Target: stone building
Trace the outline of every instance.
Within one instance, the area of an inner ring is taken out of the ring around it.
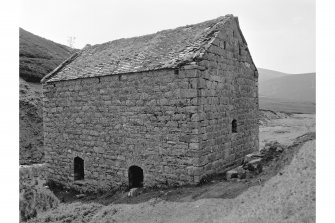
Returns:
[[[224,171],[240,163],[245,155],[258,149],[258,73],[240,28],[237,17],[228,15],[216,19],[196,24],[158,32],[154,34],[118,40],[92,46],[87,46],[72,56],[42,80],[43,86],[43,109],[45,158],[50,179],[72,187],[80,187],[88,190],[93,188],[106,189],[126,184],[130,187],[149,186],[160,184],[196,184],[206,175]]]

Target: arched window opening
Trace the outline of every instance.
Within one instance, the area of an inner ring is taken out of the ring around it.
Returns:
[[[131,166],[128,171],[129,185],[129,189],[134,188],[144,187],[143,186],[143,172],[142,168],[141,168],[137,166]]]
[[[232,122],[232,133],[237,133],[237,121],[234,119]]]
[[[74,180],[83,180],[84,178],[84,160],[79,157],[75,157],[74,160]]]

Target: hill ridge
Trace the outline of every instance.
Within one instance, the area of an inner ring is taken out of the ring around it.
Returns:
[[[20,77],[29,82],[39,82],[41,79],[43,77],[54,69],[62,62],[66,59],[73,53],[78,50],[55,42],[39,36],[32,33],[22,28],[19,28],[20,41],[19,42],[20,49],[19,53],[20,63]]]

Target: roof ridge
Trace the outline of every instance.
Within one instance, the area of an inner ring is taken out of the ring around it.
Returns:
[[[155,33],[136,37],[118,39],[100,44],[92,45],[87,45],[75,55],[68,59],[43,79],[43,82],[47,81],[50,82],[64,80],[112,75],[139,72],[151,70],[180,68],[185,65],[197,63],[202,57],[217,37],[218,33],[223,29],[227,21],[236,18],[232,15],[226,15],[214,19],[191,25],[181,26],[174,29],[162,30]]]
[[[137,36],[127,37],[116,39],[102,43],[94,44],[95,45],[88,44],[84,47],[86,48],[87,46],[92,47],[94,47],[102,45],[107,44],[118,41],[124,40],[128,40],[140,38],[144,37],[157,35],[157,34],[170,31],[184,28],[188,28],[194,26],[195,26],[209,22],[218,20],[219,21],[212,26],[214,26],[219,23],[223,21],[224,19],[233,18],[235,17],[231,14],[228,14],[224,16],[220,16],[214,19],[208,20],[202,22],[180,26],[174,28],[166,29],[161,30],[154,33],[146,34]]]

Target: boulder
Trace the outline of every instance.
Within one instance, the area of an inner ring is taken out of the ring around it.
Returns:
[[[257,174],[262,172],[263,168],[262,162],[262,158],[257,158],[259,159],[255,159],[247,163],[243,166],[244,168],[245,169],[246,169],[252,172],[257,173]]]
[[[246,170],[242,168],[244,167],[240,166],[236,168],[236,170],[238,174],[237,178],[238,177],[240,179],[245,179],[247,174],[246,175]]]
[[[226,172],[226,176],[227,180],[234,178],[237,178],[238,176],[238,171],[235,169],[231,169],[233,170],[230,170]]]
[[[262,158],[264,155],[260,153],[250,153],[252,154],[247,154],[244,158],[244,159],[243,163],[247,163],[254,159]]]
[[[128,193],[128,197],[134,197],[138,195],[140,191],[139,188],[134,188],[130,189],[130,191]]]
[[[77,194],[76,197],[77,198],[79,199],[85,197],[85,194]]]

